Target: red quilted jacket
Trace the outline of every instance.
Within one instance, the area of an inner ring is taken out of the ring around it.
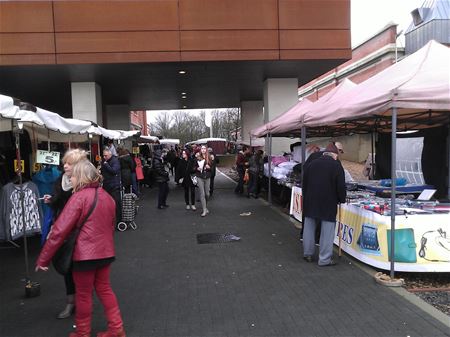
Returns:
[[[81,261],[108,258],[115,255],[113,238],[115,227],[115,203],[111,196],[104,190],[96,185],[90,185],[72,195],[54,224],[53,224],[51,232],[38,258],[36,264],[45,267],[49,265],[54,254],[63,243],[65,238],[74,230],[76,226],[80,226],[94,201],[95,193],[95,188],[98,188],[98,196],[97,205],[81,229],[75,247],[73,257],[73,261]]]

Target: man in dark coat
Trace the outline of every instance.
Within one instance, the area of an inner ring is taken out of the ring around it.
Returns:
[[[105,148],[103,152],[103,159],[100,170],[103,177],[103,188],[111,195],[115,202],[116,206],[116,222],[120,222],[122,214],[122,207],[120,191],[121,185],[121,167],[118,158],[112,154],[110,148]]]
[[[337,160],[339,152],[337,147],[332,143],[330,143],[321,157],[312,161],[310,165],[306,167],[304,174],[303,188],[304,202],[303,206],[305,217],[303,239],[304,259],[311,263],[315,250],[315,236],[316,220],[321,220],[320,248],[318,266],[325,266],[333,265],[336,263],[332,260],[337,208],[337,204],[345,202],[346,194],[345,176],[342,166]]]
[[[162,157],[162,152],[158,148],[154,153],[152,168],[154,176],[154,179],[158,186],[158,202],[157,209],[164,209],[168,207],[167,203],[167,198],[169,191],[168,180],[169,182],[169,173],[165,169]]]

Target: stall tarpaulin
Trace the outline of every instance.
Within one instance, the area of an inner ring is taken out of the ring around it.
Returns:
[[[159,142],[159,138],[155,136],[152,136],[140,135],[137,141],[139,142],[137,143],[143,143],[158,144]]]
[[[61,117],[59,114],[36,107],[36,114],[44,123],[46,128],[55,131],[59,131],[60,133],[67,134],[71,133],[86,134],[91,126],[93,122],[76,119],[68,118]]]
[[[104,128],[100,126],[92,125],[88,130],[87,132],[92,134],[101,135],[106,138],[116,140],[123,140],[128,139],[133,137],[137,137],[140,135],[140,131],[136,130],[127,131],[121,130],[112,130]]]
[[[344,79],[340,84],[331,90],[321,97],[316,101],[311,104],[307,105],[302,111],[302,112],[295,117],[284,121],[280,119],[280,121],[276,123],[273,121],[271,131],[272,136],[276,136],[292,134],[300,134],[303,123],[303,118],[308,114],[314,114],[315,112],[319,112],[327,105],[330,100],[338,98],[357,86],[357,85],[348,79]]]
[[[390,108],[398,108],[398,116],[401,121],[402,115],[410,115],[409,121],[411,127],[418,128],[429,127],[429,124],[438,124],[443,115],[438,111],[444,111],[447,116],[445,122],[450,114],[450,49],[432,40],[420,50],[361,83],[343,95],[330,99],[321,111],[309,111],[304,118],[304,124],[308,127],[329,126],[338,122],[348,121],[375,116],[391,116]],[[421,125],[419,117],[412,114],[424,112]],[[405,119],[399,126],[406,128],[409,119]],[[415,118],[415,124],[411,123],[411,118]],[[379,129],[384,125],[378,125]]]
[[[289,126],[300,118],[306,111],[309,106],[314,103],[307,99],[303,99],[297,103],[284,113],[271,121],[255,129],[251,130],[251,135],[256,137],[260,137],[264,136],[269,133],[272,133],[274,129],[281,127],[283,125]]]

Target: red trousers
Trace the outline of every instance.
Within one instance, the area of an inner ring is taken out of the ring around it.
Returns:
[[[76,329],[77,335],[89,335],[91,330],[93,288],[103,306],[105,315],[108,320],[108,331],[119,331],[123,326],[123,322],[121,316],[120,311],[116,297],[111,287],[110,280],[110,273],[111,265],[106,266],[95,270],[85,271],[73,271],[73,277],[76,289],[75,298],[75,305],[76,309],[75,316]]]

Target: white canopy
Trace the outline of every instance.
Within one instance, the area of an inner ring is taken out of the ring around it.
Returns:
[[[159,143],[159,141],[158,137],[154,136],[150,136],[140,135],[138,139],[138,142],[141,143]]]
[[[216,141],[222,142],[226,142],[227,140],[223,138],[204,138],[194,141],[187,143],[189,144],[205,144],[209,142]]]
[[[177,145],[181,142],[180,141],[179,139],[170,139],[166,138],[168,139],[159,139],[159,143],[162,144],[173,145]]]
[[[433,124],[438,123],[443,114],[434,111],[446,111],[445,121],[448,120],[450,109],[450,49],[432,40],[420,50],[370,78],[346,93],[332,98],[324,105],[320,111],[316,110],[307,113],[304,118],[304,124],[308,127],[332,125],[340,121],[347,121],[366,118],[373,116],[389,116],[391,108],[395,107],[399,109],[398,114],[400,120],[404,115],[404,122],[413,125],[411,121],[415,120],[415,128],[421,127],[420,120],[424,121],[422,127],[427,127],[433,119]],[[421,117],[420,112],[426,112]]]

